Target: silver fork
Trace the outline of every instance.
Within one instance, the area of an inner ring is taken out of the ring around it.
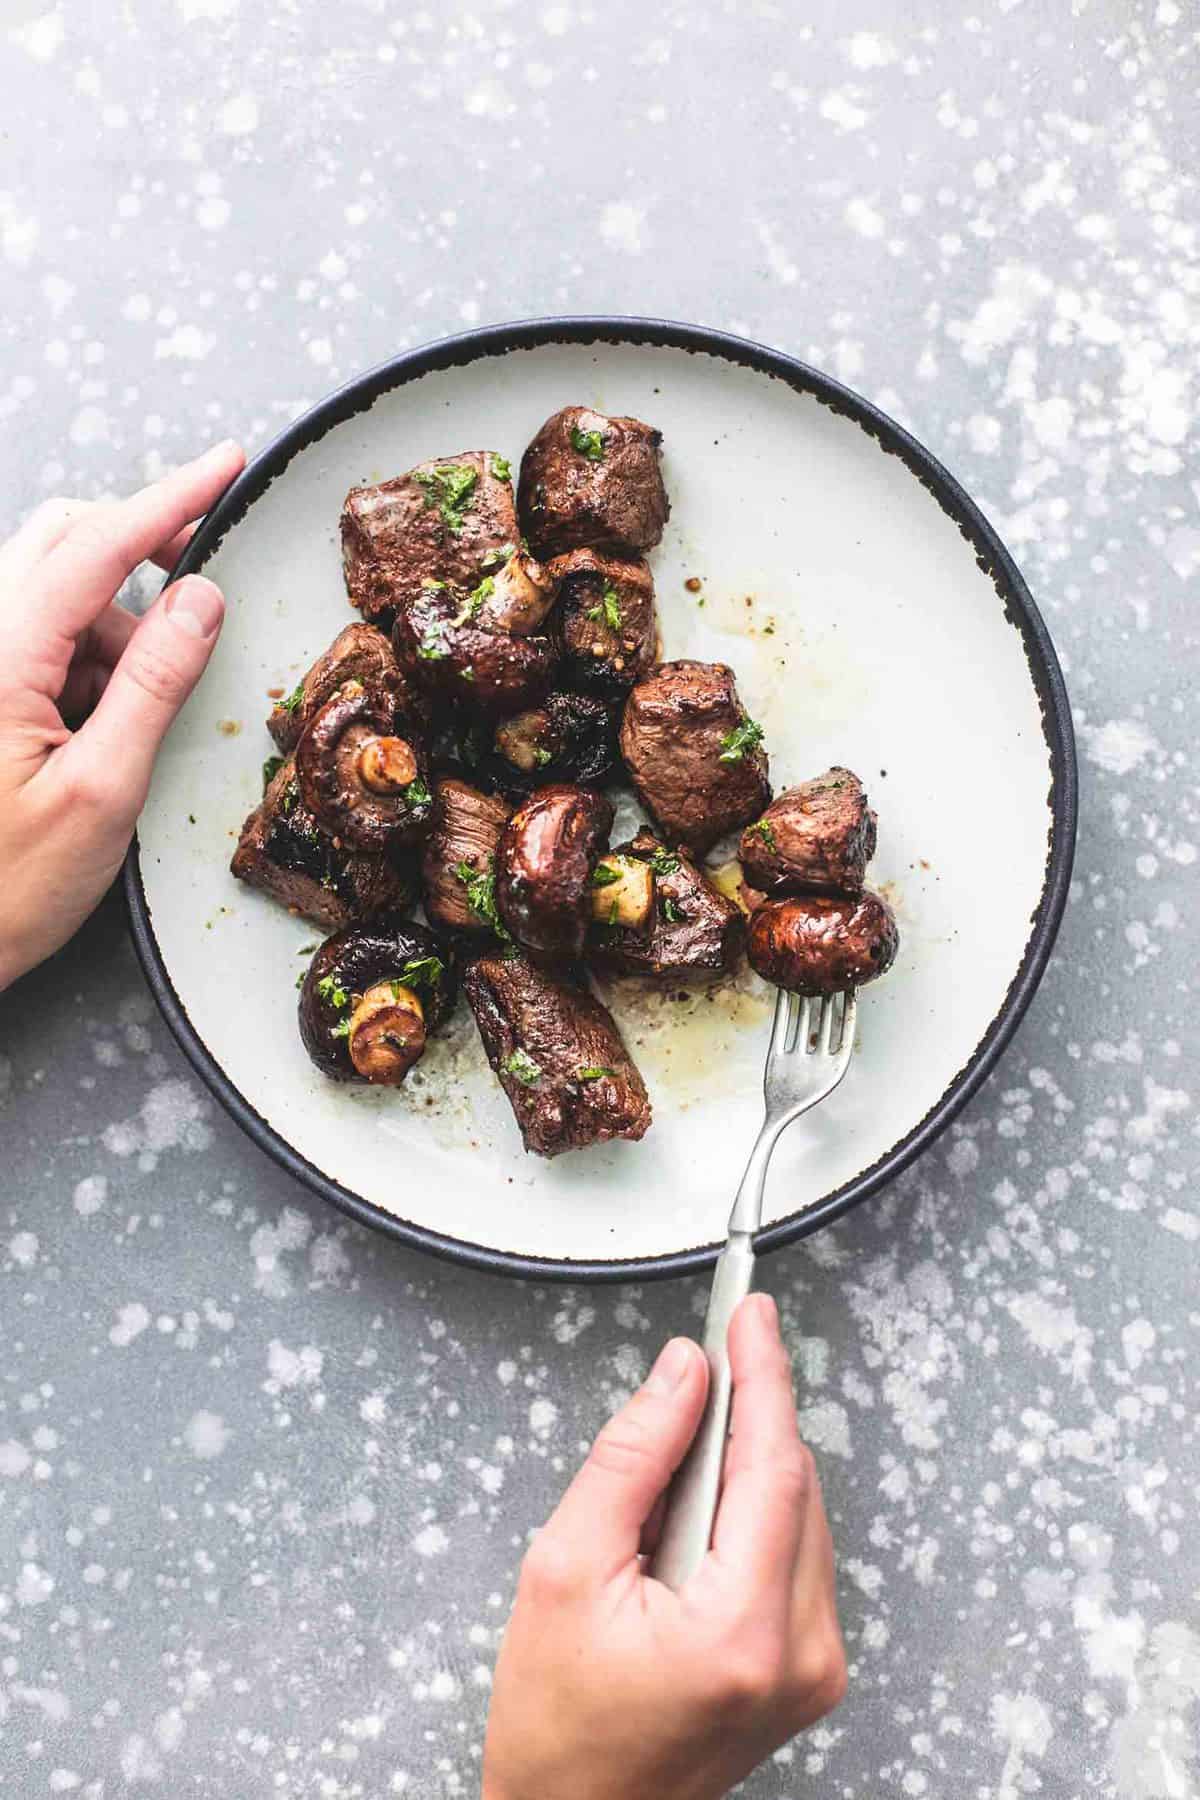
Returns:
[[[733,1391],[725,1336],[735,1308],[752,1289],[755,1264],[753,1239],[761,1223],[766,1172],[777,1140],[789,1124],[829,1095],[844,1077],[852,1054],[856,1023],[856,996],[852,991],[816,1002],[781,990],[778,994],[764,1078],[765,1117],[737,1193],[730,1216],[726,1246],[716,1263],[702,1341],[710,1366],[710,1383],[705,1412],[690,1451],[671,1484],[660,1538],[652,1560],[653,1575],[677,1591],[700,1564],[709,1549],[720,1490]]]

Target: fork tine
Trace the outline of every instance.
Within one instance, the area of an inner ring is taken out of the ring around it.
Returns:
[[[795,996],[786,990],[778,989],[769,1052],[769,1057],[775,1057],[784,1053],[795,1004]]]
[[[827,1057],[830,1053],[834,1013],[834,997],[828,996],[821,999],[819,1018],[816,1033],[817,1038],[816,1053]]]
[[[807,997],[793,996],[794,1006],[792,1025],[785,1048],[790,1053],[806,1044],[809,1029],[810,1001]]]
[[[849,1056],[854,1047],[857,1016],[857,995],[855,990],[851,989],[844,996],[844,1004],[838,1050],[839,1054]]]

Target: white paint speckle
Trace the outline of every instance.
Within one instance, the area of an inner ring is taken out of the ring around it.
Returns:
[[[218,1414],[205,1410],[200,1410],[193,1415],[186,1426],[184,1435],[186,1443],[194,1456],[201,1460],[210,1460],[222,1454],[231,1439],[232,1433]]]
[[[217,115],[218,128],[224,135],[237,136],[253,133],[259,123],[259,106],[254,96],[246,92],[230,97],[220,108]]]
[[[116,1321],[108,1333],[110,1342],[116,1347],[127,1347],[148,1328],[151,1322],[151,1315],[142,1302],[133,1302],[122,1306],[119,1310]]]
[[[608,203],[602,208],[599,225],[601,237],[612,248],[628,254],[639,254],[649,246],[650,239],[646,229],[645,210],[632,201],[621,200]]]

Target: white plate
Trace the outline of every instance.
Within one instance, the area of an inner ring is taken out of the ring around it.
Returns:
[[[879,817],[879,852],[869,877],[896,906],[902,943],[895,969],[860,997],[860,1045],[844,1085],[779,1142],[768,1183],[763,1248],[795,1238],[874,1189],[940,1131],[997,1057],[1039,979],[1062,912],[1075,834],[1075,766],[1067,701],[1052,648],[1019,574],[977,509],[929,454],[859,398],[789,359],[701,329],[638,321],[565,320],[486,329],[399,358],[316,407],[252,464],[208,518],[179,569],[203,567],[226,591],[230,613],[211,667],[161,756],[126,877],[139,950],[172,1027],[203,1078],[266,1150],[337,1204],[426,1247],[518,1273],[596,1275],[684,1271],[710,1257],[757,1126],[771,995],[752,975],[681,1002],[618,983],[605,990],[650,1087],[656,1120],[647,1138],[544,1161],[524,1154],[506,1099],[489,1071],[466,1007],[400,1093],[356,1090],[325,1081],[306,1059],[294,1024],[299,950],[321,935],[227,873],[238,827],[258,795],[269,688],[289,688],[349,617],[340,568],[337,519],[346,489],[467,448],[497,449],[514,462],[543,419],[568,402],[643,417],[661,428],[672,519],[653,561],[666,655],[722,660],[734,667],[744,702],[764,727],[777,789],[840,762],[861,773]],[[702,576],[704,604],[683,585]]]

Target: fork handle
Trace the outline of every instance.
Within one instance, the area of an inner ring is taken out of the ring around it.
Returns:
[[[710,1379],[705,1411],[691,1447],[669,1487],[662,1531],[652,1561],[652,1574],[676,1592],[703,1561],[709,1548],[719,1498],[731,1410],[732,1384],[726,1339],[728,1327],[736,1307],[752,1289],[755,1265],[753,1241],[749,1232],[732,1232],[716,1264],[704,1328],[703,1346],[709,1362]]]

